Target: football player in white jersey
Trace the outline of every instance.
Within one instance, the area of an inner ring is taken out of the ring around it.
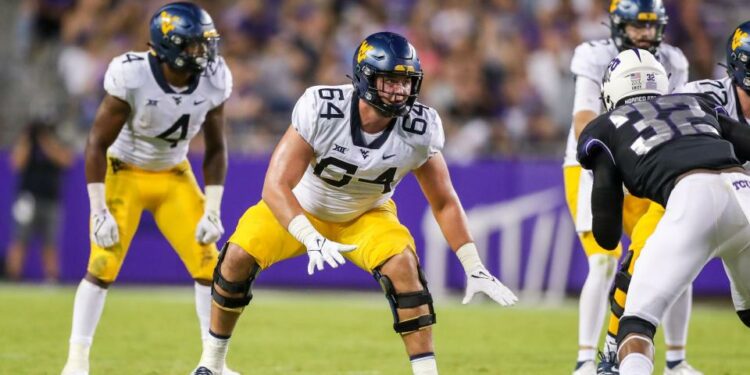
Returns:
[[[160,8],[150,20],[150,50],[146,52],[128,52],[113,59],[105,75],[104,84],[106,94],[100,105],[88,138],[85,154],[86,174],[91,210],[91,252],[86,274],[76,293],[68,359],[63,371],[64,375],[88,374],[90,346],[104,306],[107,289],[117,278],[144,209],[152,212],[159,228],[177,253],[195,283],[195,301],[203,339],[207,338],[210,313],[210,285],[219,254],[214,243],[224,234],[219,214],[227,163],[224,129],[223,103],[231,94],[232,76],[222,58],[217,55],[218,34],[208,13],[192,3],[171,3]],[[203,128],[206,147],[204,162],[205,198],[199,187],[186,157],[189,141]]]
[[[690,82],[675,92],[698,93],[703,93],[710,96],[725,109],[728,115],[741,123],[750,124],[750,21],[746,21],[735,28],[727,40],[726,51],[726,64],[728,76],[722,79],[714,80],[701,80]]]
[[[396,186],[409,171],[414,173],[451,248],[455,251],[467,274],[466,304],[476,292],[484,292],[501,305],[513,305],[517,297],[485,269],[469,233],[465,213],[453,188],[441,150],[444,138],[440,117],[435,110],[417,102],[423,75],[416,50],[403,36],[389,32],[381,32],[369,36],[360,44],[353,58],[353,85],[311,87],[299,98],[292,115],[292,123],[273,153],[265,180],[261,201],[246,211],[219,257],[213,292],[214,302],[211,321],[211,345],[206,346],[195,374],[215,374],[224,364],[229,339],[241,312],[251,299],[251,285],[257,273],[282,260],[305,254],[309,257],[308,274],[323,270],[325,264],[335,269],[347,259],[373,275],[382,287],[393,312],[393,327],[402,337],[414,374],[438,374],[430,328],[436,321],[431,297],[415,251],[414,240],[406,227],[400,223],[391,197]]]
[[[588,259],[589,272],[582,288],[579,305],[579,348],[574,375],[596,374],[595,356],[609,296],[611,300],[611,312],[604,358],[599,366],[599,373],[615,373],[614,355],[616,348],[615,338],[624,303],[628,277],[634,263],[630,259],[635,258],[658,221],[645,214],[651,205],[650,201],[626,195],[623,212],[623,224],[625,231],[631,238],[631,246],[620,271],[616,273],[617,261],[622,256],[622,249],[620,245],[613,251],[608,251],[597,244],[592,235],[592,218],[590,204],[592,176],[590,171],[583,171],[576,159],[576,147],[578,136],[589,122],[601,113],[600,84],[609,63],[620,51],[631,48],[642,48],[654,53],[670,74],[669,83],[670,92],[685,84],[688,76],[688,63],[680,49],[662,42],[662,35],[667,22],[667,16],[660,0],[613,0],[609,6],[611,38],[583,43],[576,48],[571,64],[571,69],[576,79],[573,120],[568,139],[563,167],[567,202],[583,247]],[[669,348],[667,374],[672,374],[672,368],[687,369],[685,374],[698,374],[684,361],[688,322],[691,305],[691,292],[689,289],[676,303],[663,322],[666,342]],[[614,288],[609,292],[614,279]]]

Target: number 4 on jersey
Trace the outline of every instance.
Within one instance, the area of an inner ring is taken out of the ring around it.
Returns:
[[[170,147],[175,148],[179,141],[186,139],[188,127],[190,116],[189,114],[183,114],[169,129],[156,136],[161,139],[167,142],[170,142]],[[179,130],[180,131],[179,135],[176,139],[168,137]]]

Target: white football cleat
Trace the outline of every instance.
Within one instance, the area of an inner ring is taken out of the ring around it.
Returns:
[[[702,372],[694,368],[690,364],[689,365],[685,359],[676,366],[672,368],[665,367],[664,375],[703,375]]]
[[[90,347],[82,344],[70,344],[68,358],[66,363],[62,371],[62,375],[89,375],[89,360],[88,362]]]
[[[81,364],[69,363],[71,362],[67,363],[62,371],[61,375],[89,375],[88,366],[82,366]]]
[[[222,375],[241,375],[239,372],[229,369],[225,364],[221,374]]]
[[[596,375],[596,366],[594,361],[592,360],[588,360],[590,361],[585,361],[581,366],[576,369],[575,370],[572,375]]]

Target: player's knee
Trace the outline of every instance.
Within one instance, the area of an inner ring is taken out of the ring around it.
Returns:
[[[406,287],[400,281],[398,288],[389,276],[383,273],[381,269],[376,269],[372,274],[381,286],[392,310],[394,322],[393,327],[396,332],[403,335],[426,328],[436,323],[436,316],[434,310],[432,297],[428,289],[426,280],[419,265],[415,262],[412,270],[416,270],[419,290],[415,290]],[[414,309],[414,316],[400,318],[398,310]]]
[[[257,263],[253,260],[251,256],[235,245],[227,243],[221,250],[213,276],[213,282],[211,292],[214,304],[223,310],[240,313],[249,304],[253,297],[251,288],[259,270]],[[246,259],[237,252],[241,252],[248,258]]]
[[[594,254],[588,257],[589,273],[589,277],[593,277],[598,278],[604,280],[609,280],[613,274],[616,264],[617,260],[612,256],[604,254]]]
[[[87,281],[103,289],[107,289],[112,283],[112,281],[106,281],[99,278],[95,276],[89,272],[87,272],[84,278]]]
[[[656,329],[655,325],[648,321],[636,316],[626,316],[620,320],[617,338],[618,347],[620,347],[627,337],[632,334],[636,334],[648,338],[652,343]]]
[[[737,313],[741,321],[748,327],[750,327],[750,309],[746,309],[748,310],[743,310],[737,311]]]

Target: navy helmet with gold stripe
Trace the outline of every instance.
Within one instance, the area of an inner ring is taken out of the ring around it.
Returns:
[[[377,109],[384,115],[388,117],[404,116],[409,113],[416,100],[420,90],[423,74],[420,61],[415,48],[401,35],[391,32],[378,32],[367,37],[359,46],[353,55],[353,73],[352,82],[359,97]],[[397,103],[385,103],[380,96],[380,90],[377,86],[377,80],[378,76],[405,76],[411,78],[411,90],[405,101]]]
[[[726,48],[727,69],[728,73],[736,85],[741,88],[750,95],[750,21],[746,21],[738,26],[729,37]]]
[[[664,29],[668,22],[668,18],[662,0],[612,0],[610,5],[609,12],[611,36],[620,52],[628,49],[637,48],[646,49],[654,55],[662,40]],[[640,46],[628,36],[625,29],[628,24],[639,28],[648,27],[653,27],[655,30],[655,37],[649,41],[649,46]]]
[[[219,35],[214,26],[212,19],[208,13],[197,5],[187,2],[174,2],[166,5],[157,10],[150,20],[150,43],[151,51],[160,61],[165,62],[172,68],[178,70],[187,70],[193,72],[201,72],[207,67],[208,63],[214,60],[218,52],[218,45]]]

